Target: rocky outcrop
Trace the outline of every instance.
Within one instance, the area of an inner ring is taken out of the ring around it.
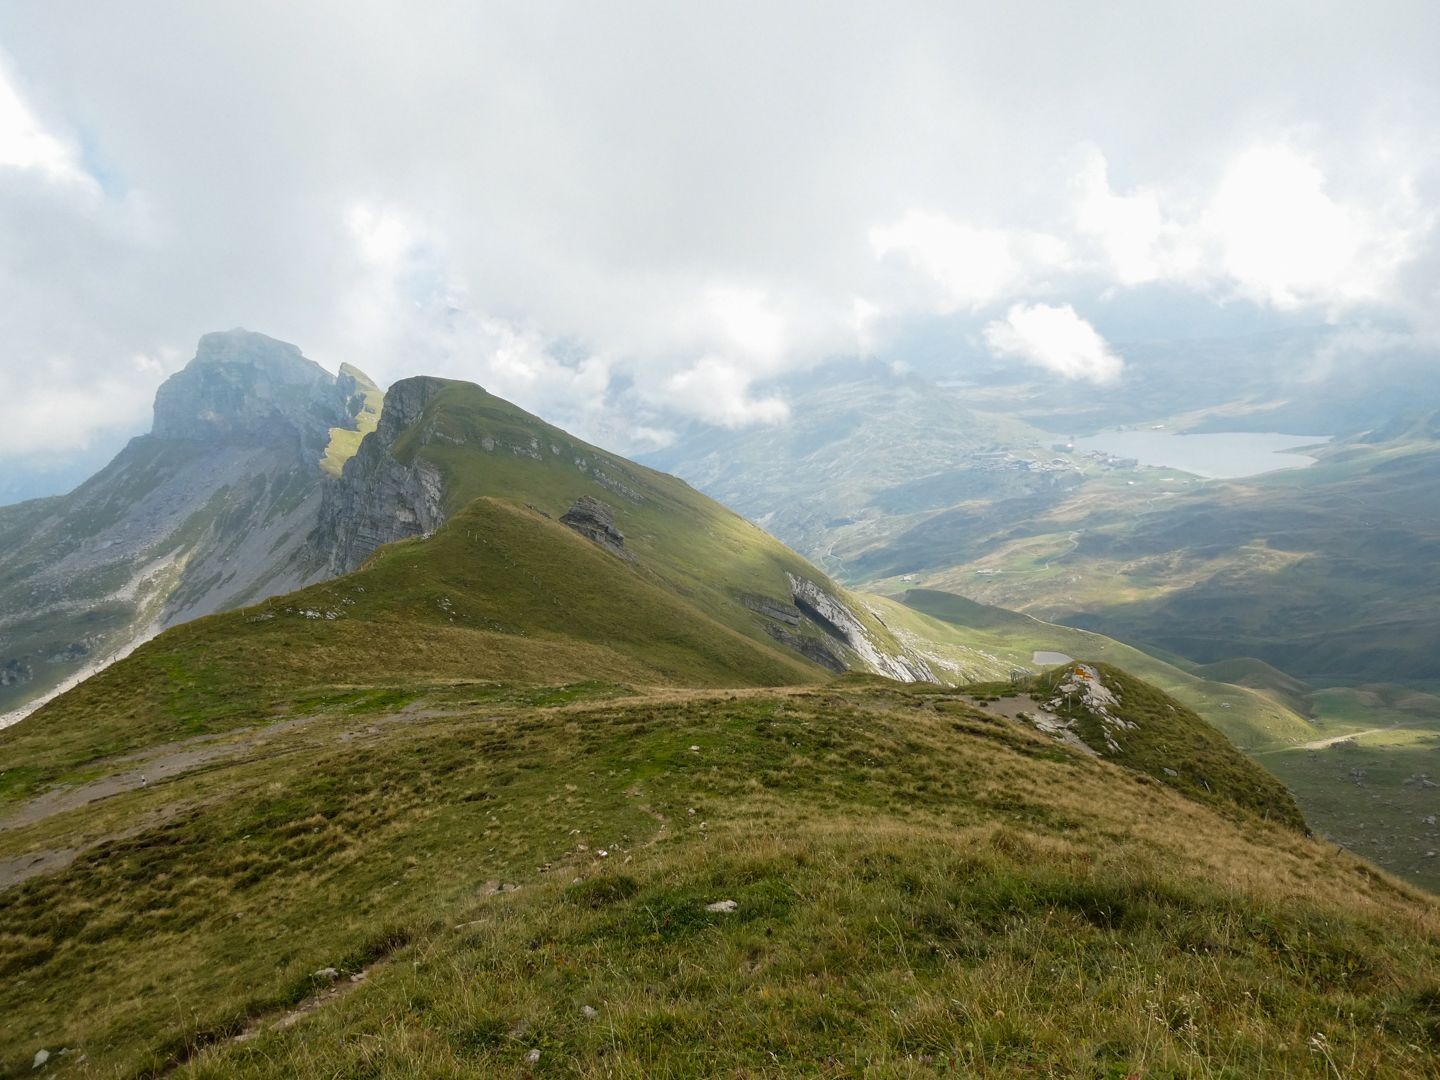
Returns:
[[[799,608],[760,594],[737,594],[737,599],[747,608],[767,618],[792,627],[800,626],[803,616]]]
[[[134,439],[107,467],[69,494],[25,506],[0,508],[0,727],[19,719],[40,702],[117,659],[168,626],[292,590],[321,576],[323,569],[309,563],[305,541],[315,526],[322,501],[320,460],[334,427],[353,429],[369,380],[353,369],[337,378],[304,357],[296,347],[244,329],[204,335],[188,367],[169,378],[156,394],[153,433]]]
[[[625,559],[632,559],[631,555],[624,547],[624,534],[615,526],[613,512],[606,504],[591,496],[581,496],[559,520],[565,525],[600,546]]]
[[[405,538],[430,534],[446,519],[443,476],[434,466],[419,458],[403,463],[392,452],[398,440],[421,419],[430,403],[449,384],[433,377],[415,377],[395,383],[387,392],[377,428],[363,439],[356,454],[345,464],[339,479],[325,489],[317,525],[308,542],[313,558],[331,576],[356,570],[379,546]]]
[[[1077,704],[1089,712],[1100,724],[1100,731],[1105,744],[1105,751],[1112,754],[1120,753],[1123,748],[1116,737],[1128,730],[1134,730],[1136,725],[1118,715],[1119,701],[1117,694],[1102,682],[1099,671],[1089,664],[1074,663],[1056,685],[1053,696],[1046,704],[1052,715],[1073,709]]]
[[[818,665],[838,674],[850,671],[851,659],[840,646],[828,638],[807,635],[784,625],[769,622],[764,625],[767,633],[779,643],[799,653]]]
[[[296,346],[239,328],[202,336],[194,360],[160,386],[155,399],[152,436],[163,439],[250,445],[270,445],[297,440],[307,453],[318,457],[328,444],[330,428],[353,426],[356,379],[339,379],[303,356]]]
[[[925,662],[905,655],[887,653],[879,648],[862,622],[848,606],[813,581],[787,573],[794,603],[809,619],[848,647],[875,673],[903,682],[938,682],[937,677]]]

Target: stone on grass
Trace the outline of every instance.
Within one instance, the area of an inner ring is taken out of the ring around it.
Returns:
[[[706,905],[705,911],[714,913],[732,913],[736,911],[738,907],[738,903],[730,899],[724,899]]]

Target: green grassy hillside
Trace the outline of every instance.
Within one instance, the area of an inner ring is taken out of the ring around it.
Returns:
[[[793,557],[739,549],[707,588],[684,586],[692,523],[658,520],[617,554],[524,503],[484,496],[456,513],[433,536],[384,547],[356,574],[173,629],[0,737],[0,1073],[27,1076],[40,1049],[48,1071],[97,1076],[671,1076],[839,1074],[1317,1075],[1420,1076],[1432,1071],[1440,1028],[1440,922],[1431,899],[1301,832],[1288,797],[1189,710],[1108,666],[1125,711],[1124,752],[1094,757],[963,689],[824,673],[779,644],[738,629],[751,609],[733,600],[728,623],[709,614],[738,580],[767,587]],[[887,600],[851,598],[898,643],[935,642],[947,624]],[[1046,676],[989,693],[1049,692]],[[989,613],[989,632],[1005,631],[1010,617]]]
[[[449,683],[553,684],[599,680],[628,685],[738,686],[817,682],[825,673],[788,649],[740,634],[654,582],[653,575],[530,508],[482,498],[457,515],[432,538],[389,545],[357,573],[248,608],[197,620],[168,632],[55,701],[3,737],[8,768],[0,776],[0,798],[17,798],[57,779],[82,777],[92,761],[182,737],[219,733],[264,714],[289,713],[337,695],[366,700],[412,696],[417,687]]]
[[[320,462],[321,471],[332,478],[339,477],[346,461],[353,457],[365,435],[376,429],[383,405],[384,393],[368,376],[350,364],[341,363],[338,374],[354,381],[360,405],[354,412],[354,427],[334,427],[330,429],[328,443]]]
[[[1003,687],[1006,692],[1031,694],[1038,702],[1052,703],[1052,712],[1072,725],[1077,735],[1102,757],[1139,771],[1198,800],[1220,807],[1238,806],[1262,817],[1302,830],[1305,821],[1285,785],[1240,753],[1224,735],[1174,698],[1111,664],[1067,664]],[[1079,672],[1083,683],[1090,671],[1114,702],[1092,707],[1076,694],[1066,694],[1065,688]]]
[[[895,628],[907,625],[905,609],[932,617],[928,633],[990,656],[1008,668],[1036,668],[1034,653],[1040,651],[1101,660],[1133,673],[1158,686],[1204,718],[1243,749],[1315,738],[1316,728],[1283,697],[1208,675],[1196,674],[1100,634],[1055,624],[936,590],[910,588],[888,611],[887,619]],[[937,621],[945,626],[937,632],[933,624]]]
[[[539,703],[487,688],[451,688],[407,707],[343,697],[288,720],[177,743],[141,760],[153,782],[134,783],[135,758],[92,762],[92,784],[121,777],[110,797],[11,815],[0,832],[0,867],[50,857],[52,869],[0,892],[0,1072],[28,1076],[35,1052],[48,1048],[52,1071],[94,1076],[471,1076],[960,1075],[1435,1076],[1440,1033],[1440,924],[1432,901],[1329,846],[1234,807],[1223,813],[1135,770],[1073,752],[952,692],[866,681],[792,690],[668,691],[616,699],[614,689],[572,687]]]
[[[792,600],[787,574],[813,581],[841,600],[846,594],[818,569],[758,527],[673,476],[652,470],[582,441],[470,383],[425,378],[423,406],[399,423],[381,422],[374,447],[405,468],[437,476],[443,499],[442,515],[455,514],[481,496],[513,500],[558,519],[581,497],[597,498],[610,510],[637,567],[654,581],[718,621],[771,647],[773,623],[755,610],[772,602],[788,606]],[[850,605],[881,652],[902,652],[885,627],[860,604]],[[363,469],[347,472],[344,483],[363,483]],[[390,389],[386,409],[404,388],[403,382]]]

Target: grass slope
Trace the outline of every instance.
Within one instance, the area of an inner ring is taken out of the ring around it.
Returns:
[[[1224,815],[1140,773],[1066,751],[1044,737],[965,704],[958,695],[853,679],[802,690],[674,691],[548,706],[461,692],[408,711],[327,705],[299,724],[232,733],[236,754],[222,762],[0,833],[0,854],[91,843],[68,867],[0,893],[0,1070],[27,1076],[35,1050],[70,1048],[53,1066],[94,1076],[441,1076],[988,1075],[1435,1076],[1440,1034],[1440,924],[1432,901],[1330,847],[1240,811]],[[736,902],[732,914],[705,910],[719,899]],[[339,993],[317,970],[339,971]]]
[[[1057,714],[1073,723],[1080,738],[1104,757],[1135,769],[1196,799],[1219,807],[1238,806],[1265,818],[1303,831],[1306,823],[1285,785],[1238,751],[1228,739],[1191,710],[1157,688],[1110,664],[1094,663],[1102,684],[1119,700],[1112,713],[1129,727],[1111,733],[1101,717],[1081,702],[1066,699]],[[1057,689],[1075,665],[1065,665],[1002,688],[1010,692],[1027,692],[1043,703],[1056,699]],[[1107,733],[1117,740],[1118,750],[1108,747]]]
[[[403,463],[424,462],[442,474],[447,510],[457,512],[477,498],[489,496],[524,502],[558,519],[582,495],[597,497],[609,506],[639,564],[701,611],[749,636],[772,645],[761,618],[746,608],[743,598],[763,597],[789,604],[788,572],[816,582],[839,597],[844,592],[811,564],[757,526],[677,478],[637,464],[582,441],[470,383],[449,380],[391,447],[392,456]],[[880,648],[897,651],[888,630],[857,603],[856,612]]]
[[[356,452],[364,436],[376,429],[383,405],[384,393],[368,376],[348,363],[342,363],[338,372],[342,377],[347,376],[355,381],[361,404],[354,417],[355,427],[332,427],[329,432],[330,438],[319,464],[322,471],[333,479],[340,476],[344,465]]]
[[[1196,674],[1100,634],[1058,625],[937,590],[910,588],[888,612],[907,609],[927,615],[950,629],[936,634],[931,623],[931,633],[984,652],[1012,668],[1032,668],[1034,651],[1051,651],[1110,663],[1149,681],[1190,708],[1244,749],[1287,740],[1302,741],[1315,737],[1316,728],[1282,696],[1263,693],[1255,688]],[[896,626],[904,626],[904,616],[898,612],[886,617]]]
[[[642,685],[733,686],[800,683],[818,680],[824,673],[788,650],[744,636],[656,584],[644,572],[535,510],[494,499],[478,499],[429,539],[403,542],[382,549],[362,571],[248,608],[193,621],[157,638],[0,736],[6,768],[0,775],[0,800],[19,798],[57,780],[82,778],[95,760],[188,736],[219,733],[266,713],[290,712],[339,693],[370,698],[404,693],[420,684],[484,681],[523,685],[595,680]]]

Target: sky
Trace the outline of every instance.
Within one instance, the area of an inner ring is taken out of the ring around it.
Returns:
[[[1125,341],[1144,336],[1198,337],[1244,326],[1332,324],[1440,343],[1440,6],[1432,2],[1062,3],[374,3],[362,0],[79,3],[0,0],[0,376],[7,420],[0,428],[0,497],[62,490],[147,428],[155,387],[188,360],[201,333],[239,325],[293,342],[331,371],[348,360],[383,383],[421,373],[471,379],[583,436],[628,453],[662,445],[687,425],[785,424],[791,408],[777,382],[844,356],[905,361],[915,342],[936,333],[1019,368],[1103,387],[1126,379]]]

